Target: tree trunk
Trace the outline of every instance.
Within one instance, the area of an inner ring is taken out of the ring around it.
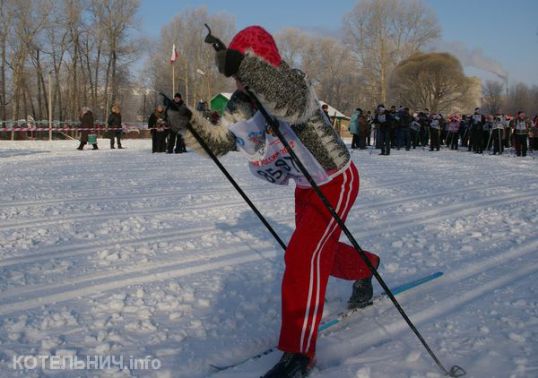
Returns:
[[[0,0],[0,17],[3,21],[2,26],[4,28],[2,31],[0,43],[1,56],[0,71],[0,120],[7,121],[7,111],[6,80],[5,82],[6,74],[6,33],[5,35],[6,30],[5,26],[6,20],[4,9],[4,1]]]
[[[40,59],[40,51],[36,49],[36,62],[35,60],[36,72],[37,102],[37,114],[35,114],[36,120],[43,120],[43,107],[48,103],[46,89],[44,81],[42,69]]]
[[[101,49],[99,46],[97,53],[96,61],[95,66],[95,73],[94,82],[95,84],[93,89],[92,102],[92,106],[95,111],[97,111],[98,97],[99,75],[100,64],[101,56]]]
[[[110,104],[109,103],[109,98],[108,94],[110,73],[112,62],[110,58],[107,65],[105,80],[104,93],[104,101],[105,105],[104,116],[104,120],[105,124],[108,117]]]
[[[78,72],[79,46],[78,35],[74,37],[74,53],[72,65],[72,72],[73,76],[72,85],[71,89],[72,93],[69,105],[69,117],[74,120],[77,114],[80,107],[79,92],[78,79],[79,81]]]
[[[111,101],[111,105],[115,104],[117,100],[118,93],[117,82],[116,72],[117,66],[117,58],[116,51],[114,48],[111,53],[111,63],[112,68],[111,77],[111,95],[112,93]]]

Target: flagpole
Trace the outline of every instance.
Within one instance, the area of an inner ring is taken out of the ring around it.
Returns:
[[[172,54],[170,60],[170,62],[172,66],[172,96],[175,96],[176,91],[175,82],[175,61],[177,60],[178,56],[175,44],[173,44],[172,50]]]
[[[189,104],[189,88],[188,71],[188,63],[186,59],[185,60],[185,103],[188,104]]]

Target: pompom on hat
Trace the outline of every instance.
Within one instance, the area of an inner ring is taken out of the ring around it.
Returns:
[[[253,51],[255,55],[263,59],[272,65],[276,67],[280,65],[282,60],[275,42],[274,39],[270,33],[260,26],[250,26],[237,33],[233,38],[228,47],[229,49],[238,51],[244,54],[249,51]]]

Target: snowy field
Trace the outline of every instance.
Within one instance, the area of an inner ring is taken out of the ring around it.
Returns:
[[[211,161],[192,153],[178,155],[150,154],[150,140],[125,140],[126,150],[108,150],[106,140],[100,140],[101,150],[76,151],[77,142],[0,142],[0,377],[206,377],[214,373],[210,364],[228,365],[276,344],[280,321],[280,282],[284,264],[280,247]],[[380,272],[390,287],[440,270],[445,276],[397,297],[446,368],[456,363],[466,369],[468,377],[538,377],[538,160],[450,151],[432,152],[419,149],[410,152],[395,151],[387,158],[356,150],[352,155],[361,173],[361,192],[347,223],[362,247],[381,255]],[[322,335],[318,343],[318,365],[311,377],[357,378],[400,377],[441,377],[438,369],[390,303],[383,300]],[[293,187],[274,187],[250,176],[240,153],[233,153],[221,160],[285,241],[293,230]],[[78,370],[56,369],[51,356],[65,356],[83,361],[92,356],[112,356],[116,362],[151,361],[147,369],[121,368]],[[349,282],[330,280],[324,319],[343,309],[351,291]],[[36,359],[48,360],[48,369],[32,368]]]

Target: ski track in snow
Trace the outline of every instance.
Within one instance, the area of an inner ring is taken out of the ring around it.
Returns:
[[[212,373],[209,365],[235,362],[277,343],[280,314],[280,280],[283,269],[282,250],[212,162],[193,153],[180,155],[150,154],[148,140],[126,140],[127,150],[74,151],[76,142],[0,142],[0,169],[3,175],[0,209],[0,369],[2,377],[83,376],[205,377]],[[462,365],[471,377],[535,377],[538,372],[538,274],[538,210],[538,166],[533,157],[522,159],[450,151],[432,152],[420,150],[395,152],[388,158],[361,151],[351,154],[361,173],[361,193],[346,223],[362,247],[382,255],[381,274],[390,286],[441,269],[443,278],[401,295],[399,301],[447,368],[454,364]],[[436,377],[442,375],[391,304],[387,301],[359,313],[319,338],[318,363],[312,377]],[[163,366],[157,371],[116,370],[91,371],[13,370],[11,363],[13,355],[87,355],[100,354],[159,358]],[[293,230],[293,187],[272,187],[250,176],[241,155],[233,152],[221,160],[285,242]],[[328,287],[325,320],[344,307],[350,291],[349,283],[331,279]]]

